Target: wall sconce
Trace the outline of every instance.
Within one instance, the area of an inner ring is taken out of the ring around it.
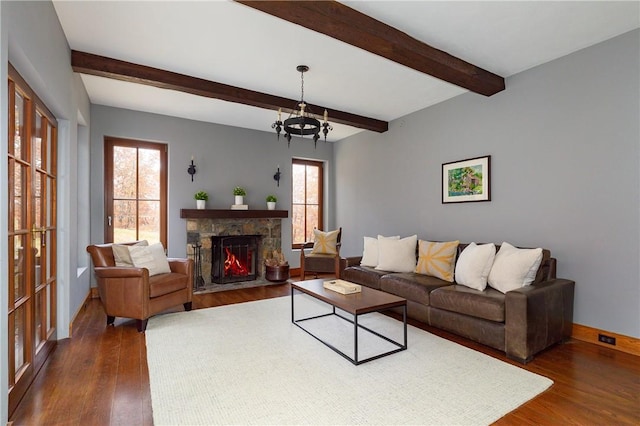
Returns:
[[[191,181],[193,182],[194,179],[193,176],[196,172],[196,167],[194,163],[194,158],[192,155],[191,159],[191,163],[188,168],[188,174],[192,175],[191,176]]]
[[[276,182],[277,182],[277,186],[279,187],[280,177],[281,179],[281,174],[279,165],[278,164],[277,171],[273,177]]]

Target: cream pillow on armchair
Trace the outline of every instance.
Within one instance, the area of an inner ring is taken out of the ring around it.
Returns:
[[[329,254],[333,255],[337,254],[337,240],[340,230],[336,230],[327,232],[319,231],[321,230],[314,229],[314,245],[311,254]]]
[[[149,271],[149,276],[152,276],[171,272],[170,266],[166,257],[162,243],[158,243],[147,246],[128,246],[129,253],[135,267],[142,268],[147,268]]]
[[[112,250],[114,257],[115,265],[119,267],[133,267],[134,265],[130,255],[128,249],[131,245],[115,244],[115,242],[112,246]],[[142,240],[132,245],[134,246],[148,246],[148,241]]]

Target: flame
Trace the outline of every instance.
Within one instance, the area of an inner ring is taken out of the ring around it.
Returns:
[[[246,266],[242,264],[238,258],[231,252],[229,248],[225,248],[226,258],[224,264],[224,275],[226,276],[230,275],[235,276],[244,276],[249,275],[249,273]]]

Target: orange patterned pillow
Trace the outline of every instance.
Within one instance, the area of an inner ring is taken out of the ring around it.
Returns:
[[[421,274],[432,276],[442,279],[449,282],[454,282],[454,277],[455,261],[457,249],[460,241],[440,242],[432,242],[419,240],[419,249],[418,260],[415,272]]]

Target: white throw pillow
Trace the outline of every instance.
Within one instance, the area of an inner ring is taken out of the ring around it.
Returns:
[[[378,265],[379,256],[378,239],[392,239],[399,240],[400,238],[399,236],[385,237],[379,234],[377,238],[368,237],[364,237],[364,246],[363,255],[361,260],[360,265],[364,266],[375,267]]]
[[[496,256],[488,278],[488,285],[503,293],[530,285],[534,280],[538,269],[542,260],[542,248],[528,249],[519,249],[506,242],[503,242]]]
[[[456,283],[465,286],[482,291],[486,288],[487,280],[495,258],[496,253],[495,244],[491,243],[487,244],[478,245],[472,242],[463,250],[458,259],[455,269],[455,277]]]
[[[149,246],[129,246],[128,249],[134,266],[140,268],[147,268],[149,271],[149,276],[152,276],[165,273],[170,273],[171,271],[162,243],[157,243]]]
[[[131,258],[128,249],[131,245],[116,244],[112,244],[112,250],[114,257],[116,267],[132,267],[134,266]],[[141,240],[132,246],[148,246],[148,240]]]
[[[378,239],[379,261],[375,269],[393,272],[414,272],[416,265],[416,257],[417,235],[413,235],[399,240],[389,239]]]

